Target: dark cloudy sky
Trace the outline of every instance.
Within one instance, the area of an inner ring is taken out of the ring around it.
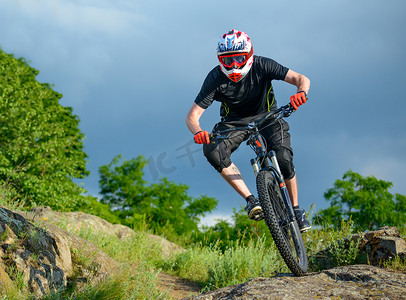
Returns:
[[[61,105],[72,107],[81,120],[80,128],[86,136],[85,150],[89,157],[90,177],[82,182],[91,195],[98,196],[98,167],[109,163],[119,153],[127,160],[142,155],[152,161],[145,171],[145,179],[153,183],[162,175],[175,182],[188,185],[190,194],[196,197],[203,193],[221,200],[217,210],[204,221],[211,225],[214,218],[231,216],[233,208],[239,208],[244,202],[220,177],[201,154],[201,146],[193,144],[191,135],[185,125],[184,118],[195,98],[207,73],[217,64],[216,45],[219,36],[232,28],[247,32],[252,40],[255,54],[269,57],[311,79],[310,101],[289,118],[299,185],[300,204],[304,208],[322,209],[328,207],[322,194],[349,169],[366,176],[372,175],[395,184],[392,192],[406,194],[406,77],[405,73],[406,63],[406,0],[315,0],[191,1],[181,0],[165,1],[107,0],[1,0],[0,5],[0,47],[6,52],[25,59],[40,72],[37,80],[53,84],[55,90],[63,94]],[[255,186],[249,159],[252,155],[244,143],[233,159],[242,172],[252,190]],[[284,82],[274,82],[277,102],[284,105],[296,89]],[[202,117],[201,124],[207,131],[219,120],[217,104],[209,108]]]

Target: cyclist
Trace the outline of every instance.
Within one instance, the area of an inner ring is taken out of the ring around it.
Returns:
[[[247,137],[247,133],[237,132],[230,133],[228,138],[210,143],[209,133],[201,128],[199,121],[203,113],[215,100],[221,103],[220,111],[221,122],[217,123],[214,128],[220,130],[236,126],[242,126],[252,121],[258,120],[270,111],[278,109],[272,85],[272,80],[283,80],[297,87],[297,91],[290,99],[291,104],[295,110],[307,101],[307,96],[310,86],[310,80],[306,77],[287,68],[269,58],[253,55],[252,42],[246,33],[234,29],[221,36],[217,46],[217,53],[219,64],[210,71],[205,80],[200,91],[186,117],[186,123],[189,129],[194,135],[195,142],[203,145],[203,152],[209,162],[234,189],[247,201],[246,209],[249,218],[258,221],[263,219],[263,212],[259,202],[252,194],[244,182],[238,169],[231,159],[231,155]],[[275,150],[295,212],[300,230],[304,231],[310,229],[311,225],[306,218],[305,211],[299,208],[296,173],[293,163],[293,153],[290,142],[289,125],[285,120],[281,119],[271,125],[272,120],[262,125],[260,133],[264,136],[268,151]]]

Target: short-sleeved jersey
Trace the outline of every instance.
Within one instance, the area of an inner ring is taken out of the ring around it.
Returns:
[[[238,82],[234,82],[227,78],[225,74],[221,71],[220,66],[217,66],[210,71],[205,80],[200,91],[195,100],[195,104],[206,110],[215,100],[221,102],[220,114],[222,117],[223,121],[244,119],[248,117],[254,117],[275,109],[277,106],[272,85],[272,80],[284,80],[289,69],[283,66],[272,59],[259,56],[254,56],[253,64],[250,70],[244,78]]]

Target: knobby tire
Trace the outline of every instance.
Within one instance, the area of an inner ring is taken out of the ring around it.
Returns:
[[[280,253],[286,264],[295,276],[301,276],[305,275],[308,269],[308,261],[302,237],[296,221],[288,222],[288,210],[284,204],[281,191],[277,180],[272,171],[266,170],[261,170],[258,175],[256,180],[258,193],[264,214],[264,218],[276,245]]]

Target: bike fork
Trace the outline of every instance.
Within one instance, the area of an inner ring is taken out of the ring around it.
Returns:
[[[257,176],[260,170],[260,168],[259,163],[257,158],[254,158],[250,160],[250,162],[252,166],[255,176]]]
[[[293,208],[288,191],[288,190],[285,183],[277,160],[275,151],[271,150],[268,154],[268,156],[270,159],[272,163],[278,174],[277,179],[282,195],[282,197],[285,203],[286,207],[288,207],[289,213],[289,218],[291,221],[295,220],[295,216]]]

